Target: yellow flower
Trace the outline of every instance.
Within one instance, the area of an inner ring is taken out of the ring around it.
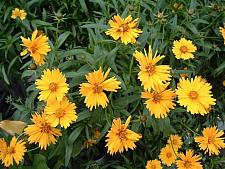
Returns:
[[[13,165],[14,160],[18,166],[19,162],[23,160],[23,157],[26,151],[27,151],[25,146],[25,142],[23,140],[17,141],[16,137],[14,136],[10,142],[9,146],[7,146],[7,144],[4,139],[0,139],[0,144],[1,142],[0,149],[0,158],[5,167],[10,167],[8,166]]]
[[[49,102],[54,102],[55,100],[60,101],[62,101],[63,98],[68,91],[69,89],[68,85],[69,86],[66,82],[66,78],[65,77],[59,69],[55,69],[51,70],[48,69],[44,70],[44,74],[41,77],[41,79],[37,79],[35,83],[37,85],[36,88],[40,90],[41,90],[38,98],[41,102],[43,100]]]
[[[225,28],[221,27],[219,29],[223,37],[224,41],[224,46],[225,44]]]
[[[187,150],[186,153],[186,155],[185,155],[182,153],[179,154],[180,160],[178,160],[176,161],[176,165],[178,169],[203,169],[203,168],[200,162],[199,162],[201,159],[202,158],[198,155],[194,155],[194,154],[193,150]]]
[[[44,114],[40,114],[42,115],[35,113],[37,114],[32,115],[32,121],[35,123],[31,125],[28,125],[27,129],[26,127],[25,129],[25,133],[29,136],[28,140],[30,144],[35,143],[39,143],[39,147],[46,150],[47,146],[49,146],[52,142],[53,144],[57,141],[55,137],[61,136],[61,131],[53,127],[46,121],[45,116]]]
[[[178,103],[182,106],[187,107],[187,111],[190,112],[192,113],[190,114],[199,114],[204,115],[210,112],[208,111],[212,105],[215,105],[215,101],[217,101],[211,96],[213,96],[210,90],[211,90],[212,87],[211,86],[206,80],[199,76],[194,77],[196,78],[191,78],[190,82],[187,78],[186,80],[183,78],[180,79],[176,93],[178,96]]]
[[[96,144],[96,140],[92,139],[87,139],[89,140],[85,140],[83,144],[83,147],[86,148],[91,148],[89,147],[93,146],[93,144]]]
[[[97,129],[95,129],[94,134],[95,139],[97,139],[101,136],[101,132]]]
[[[24,10],[20,10],[19,8],[14,8],[16,9],[12,10],[12,13],[11,18],[16,19],[18,17],[21,19],[19,20],[24,20],[25,19],[27,14]]]
[[[171,166],[176,160],[177,159],[176,154],[178,152],[174,152],[174,150],[170,145],[166,145],[166,147],[162,148],[160,152],[159,158],[161,159],[162,163],[168,166]]]
[[[222,82],[223,86],[225,86],[225,80]]]
[[[102,71],[101,66],[100,69],[86,75],[87,83],[82,83],[80,86],[80,93],[85,99],[86,106],[92,110],[94,106],[95,108],[100,105],[104,108],[106,107],[109,101],[105,93],[104,94],[104,90],[106,91],[117,92],[117,89],[120,89],[119,85],[122,84],[114,77],[110,78],[106,80],[107,77],[111,69],[109,67],[105,75]]]
[[[155,91],[150,92],[146,91],[147,92],[142,92],[141,97],[147,99],[145,102],[146,106],[150,113],[150,114],[155,116],[155,118],[163,118],[167,117],[169,112],[170,112],[170,109],[174,109],[175,104],[173,102],[173,98],[177,95],[170,89],[165,90],[168,84],[165,85],[157,87]]]
[[[158,160],[148,160],[147,162],[146,169],[162,169],[161,162]]]
[[[210,157],[212,154],[218,155],[219,153],[219,149],[225,148],[224,137],[220,137],[224,135],[224,132],[222,131],[218,131],[216,127],[208,127],[203,130],[203,136],[201,136],[195,137],[195,143],[196,141],[199,145],[200,149],[205,151],[205,155],[208,152]]]
[[[48,37],[42,34],[43,33],[38,33],[41,31],[36,30],[32,33],[32,37],[27,39],[21,36],[22,42],[24,44],[20,44],[25,47],[27,48],[22,52],[19,54],[22,56],[26,55],[28,52],[30,55],[34,60],[37,65],[41,65],[44,64],[44,58],[47,54],[50,50],[51,51],[50,47],[48,43]]]
[[[183,144],[182,139],[181,137],[175,134],[176,135],[170,135],[170,136],[167,142],[173,149],[177,150],[181,148]]]
[[[181,38],[178,42],[176,39],[173,43],[173,48],[172,50],[174,54],[177,59],[182,59],[186,60],[187,59],[194,58],[194,57],[193,53],[197,50],[196,46],[193,44],[191,40],[186,40],[185,38]]]
[[[106,151],[112,155],[117,152],[121,153],[125,150],[126,151],[128,151],[128,148],[132,149],[133,151],[136,147],[135,142],[136,142],[143,137],[139,134],[138,134],[131,130],[127,129],[131,119],[131,116],[129,116],[125,123],[126,124],[122,124],[120,118],[114,119],[113,122],[111,129],[108,133],[106,137],[109,138],[105,141],[107,142],[106,147],[108,147],[108,151]]]
[[[113,39],[117,40],[120,38],[122,42],[122,43],[127,44],[129,43],[134,44],[136,41],[136,39],[142,31],[139,29],[137,27],[138,18],[134,20],[132,19],[131,15],[130,15],[124,19],[122,18],[118,15],[114,15],[112,19],[113,20],[109,20],[109,24],[111,27],[106,32],[107,35],[109,35],[114,38]]]
[[[166,56],[162,56],[158,55],[157,57],[157,50],[154,56],[153,55],[152,51],[151,46],[149,46],[149,50],[148,55],[144,49],[144,55],[143,53],[136,50],[133,55],[139,63],[140,72],[138,74],[138,80],[139,78],[141,82],[144,87],[145,90],[150,91],[151,89],[155,89],[156,86],[161,85],[166,82],[171,80],[170,77],[171,77],[170,72],[171,69],[169,65],[156,65],[159,61],[165,57]]]
[[[47,104],[47,105],[45,108],[46,121],[50,123],[51,125],[51,126],[55,127],[60,124],[60,126],[65,128],[69,127],[71,123],[76,121],[77,117],[75,109],[76,109],[76,107],[75,103],[71,103],[65,96],[62,100],[63,101],[56,102],[58,101],[51,103]]]

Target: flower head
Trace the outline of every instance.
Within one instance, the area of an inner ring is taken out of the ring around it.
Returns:
[[[21,36],[22,42],[24,44],[20,44],[25,47],[27,48],[22,52],[19,54],[22,56],[26,55],[28,52],[30,55],[34,60],[37,65],[41,65],[44,64],[44,58],[47,54],[50,50],[51,51],[50,47],[48,43],[48,37],[42,34],[43,33],[38,33],[41,31],[36,30],[32,33],[32,37],[27,39]]]
[[[21,19],[19,20],[24,20],[25,19],[27,14],[24,10],[20,10],[19,8],[14,8],[16,9],[12,10],[12,13],[11,18],[16,19],[17,17]]]
[[[108,153],[110,153],[112,155],[117,152],[121,153],[125,150],[128,151],[128,148],[132,149],[133,151],[136,147],[135,142],[136,142],[143,137],[142,136],[127,128],[130,122],[131,118],[131,116],[129,116],[125,123],[126,124],[122,124],[120,118],[114,119],[113,122],[111,129],[108,133],[106,137],[109,138],[105,141],[107,142],[106,147],[108,147]]]
[[[224,46],[225,44],[225,28],[221,27],[219,29],[223,37],[224,41]]]
[[[176,135],[170,135],[170,136],[167,142],[173,149],[177,150],[181,148],[182,144],[183,144],[182,139],[181,137],[175,134]]]
[[[16,137],[14,136],[11,140],[9,146],[7,144],[4,139],[0,139],[0,154],[0,158],[5,167],[10,167],[8,166],[13,165],[14,160],[18,166],[19,162],[23,160],[23,157],[26,151],[27,151],[25,146],[25,142],[23,140],[17,141]]]
[[[182,106],[187,107],[187,111],[190,112],[192,113],[190,114],[199,114],[204,115],[210,112],[208,111],[212,105],[215,105],[215,101],[217,101],[213,98],[212,97],[211,88],[212,88],[210,84],[206,82],[206,80],[199,76],[194,77],[196,78],[191,78],[191,80],[186,79],[186,80],[183,78],[180,79],[176,93],[178,96],[178,103]]]
[[[151,46],[149,46],[149,50],[148,55],[145,50],[143,55],[143,53],[136,50],[133,55],[139,63],[140,72],[138,74],[138,80],[139,78],[141,82],[144,87],[145,90],[149,91],[157,86],[163,85],[165,82],[170,81],[170,76],[171,78],[170,71],[171,69],[169,65],[156,65],[159,61],[165,57],[166,56],[162,56],[158,55],[157,57],[157,51],[153,57]]]
[[[187,150],[186,153],[186,155],[182,153],[179,154],[179,158],[181,159],[176,161],[176,165],[178,169],[203,169],[203,168],[200,162],[199,162],[201,159],[202,158],[198,155],[194,155],[194,154],[193,150]]]
[[[65,128],[69,127],[72,122],[76,121],[77,117],[76,113],[75,111],[76,107],[75,103],[71,103],[65,96],[62,100],[63,101],[58,101],[51,103],[47,104],[47,105],[45,108],[46,121],[50,123],[51,125],[51,126],[55,127],[58,125]]]
[[[173,48],[172,50],[175,55],[176,58],[178,59],[182,59],[186,60],[187,59],[194,58],[194,57],[193,53],[197,50],[196,46],[193,44],[191,40],[186,40],[185,38],[181,38],[178,42],[176,39],[173,43]]]
[[[168,166],[171,166],[176,160],[177,159],[176,154],[178,152],[174,152],[177,151],[173,149],[170,145],[166,145],[166,147],[162,148],[160,152],[159,158],[161,159],[162,163]]]
[[[98,70],[93,72],[86,75],[87,83],[82,83],[80,86],[80,93],[85,99],[86,106],[92,110],[94,106],[95,108],[99,106],[100,105],[104,108],[106,107],[109,101],[105,93],[104,94],[104,90],[106,91],[117,92],[117,89],[120,89],[120,86],[118,86],[122,83],[118,81],[117,80],[115,77],[110,78],[106,80],[107,77],[111,69],[109,68],[104,75],[104,73],[103,73],[101,68]]]
[[[61,131],[53,127],[46,121],[45,116],[44,114],[39,114],[35,113],[37,114],[32,115],[32,121],[35,123],[31,125],[27,125],[29,126],[25,128],[25,133],[29,136],[28,140],[30,144],[35,143],[39,143],[39,147],[46,150],[47,146],[49,146],[52,142],[53,144],[57,141],[55,137],[61,136]]]
[[[136,41],[136,39],[142,31],[139,29],[137,27],[138,18],[134,20],[132,19],[131,15],[130,15],[124,19],[122,18],[118,15],[114,15],[112,19],[113,20],[109,20],[109,24],[111,27],[106,32],[106,34],[112,36],[113,38],[113,39],[117,40],[120,38],[122,42],[122,43],[127,44],[129,43],[134,44]]]
[[[51,70],[48,69],[44,70],[44,75],[41,75],[41,79],[37,79],[35,83],[37,89],[41,90],[38,98],[41,102],[43,100],[49,102],[53,102],[56,100],[58,101],[62,101],[63,98],[68,91],[69,89],[68,85],[69,86],[66,82],[66,78],[65,77],[59,69],[55,69]]]
[[[147,92],[149,91],[142,92],[141,97],[147,99],[145,102],[146,106],[150,113],[156,117],[157,118],[165,118],[168,114],[170,111],[170,109],[174,109],[175,104],[173,102],[173,98],[177,95],[170,89],[166,89],[166,88],[168,84],[167,85],[159,86],[153,91],[151,92]]]
[[[205,151],[205,153],[209,153],[210,157],[213,154],[218,155],[219,153],[219,149],[225,148],[224,137],[221,137],[225,134],[224,133],[223,131],[217,131],[219,130],[215,127],[208,127],[203,130],[203,136],[199,136],[195,137],[195,143],[196,141],[199,145],[200,149]]]
[[[161,162],[158,160],[148,160],[147,162],[146,169],[162,169]]]

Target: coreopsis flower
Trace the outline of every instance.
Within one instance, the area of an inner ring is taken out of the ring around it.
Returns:
[[[182,59],[186,60],[191,58],[195,58],[194,57],[193,53],[197,50],[196,46],[193,44],[191,40],[186,40],[185,38],[181,38],[178,42],[176,39],[173,43],[173,48],[172,50],[174,54],[177,59]]]
[[[95,144],[96,144],[96,140],[92,139],[87,139],[89,140],[85,140],[83,144],[83,147],[87,149],[91,147]]]
[[[224,41],[224,46],[225,44],[225,28],[221,27],[219,29],[223,37]]]
[[[156,86],[162,85],[168,81],[172,80],[171,79],[170,71],[171,69],[169,65],[157,65],[158,62],[166,56],[162,56],[158,55],[157,57],[157,50],[154,56],[150,45],[148,54],[144,49],[144,55],[143,53],[136,50],[133,55],[135,58],[139,63],[140,72],[138,74],[138,78],[141,82],[142,84],[140,85],[144,86],[144,90],[150,91],[151,89],[155,89]]]
[[[225,86],[225,80],[222,82],[223,86]]]
[[[47,104],[45,108],[46,121],[50,123],[51,125],[51,126],[55,127],[58,125],[65,128],[69,127],[71,123],[76,121],[77,117],[75,109],[76,109],[76,107],[75,103],[71,103],[65,96],[62,100],[63,101],[58,101],[51,103]]]
[[[158,160],[148,160],[147,162],[146,169],[163,169],[161,165],[161,162]]]
[[[175,162],[177,158],[176,153],[178,153],[174,151],[177,151],[170,146],[171,145],[166,145],[166,147],[165,147],[160,150],[160,154],[159,157],[163,164],[168,165],[166,166],[171,166],[174,162],[175,164]]]
[[[167,117],[169,112],[170,112],[170,109],[174,109],[175,104],[173,102],[173,98],[177,95],[171,89],[167,89],[165,88],[169,85],[167,84],[165,85],[156,87],[155,90],[150,92],[146,91],[141,93],[141,98],[148,99],[145,101],[146,107],[149,110],[150,114],[155,116],[155,118],[163,118]]]
[[[16,9],[12,10],[12,13],[11,18],[16,19],[17,17],[21,19],[19,20],[24,20],[26,17],[27,13],[25,12],[26,11],[21,9],[21,10],[18,8],[14,8]]]
[[[19,54],[22,56],[29,54],[34,60],[37,65],[41,65],[44,64],[44,59],[48,52],[51,51],[48,41],[48,37],[41,33],[38,33],[41,31],[36,30],[32,33],[32,37],[27,39],[21,36],[22,42],[24,44],[20,44],[25,47],[27,48],[22,52]]]
[[[41,90],[38,98],[41,102],[43,100],[49,102],[53,102],[57,100],[58,101],[62,101],[63,98],[68,91],[69,89],[68,85],[69,86],[66,82],[66,78],[65,77],[59,69],[55,69],[51,70],[47,69],[43,71],[43,75],[41,75],[41,79],[37,79],[35,82],[36,86],[37,89]]]
[[[203,169],[203,168],[200,162],[199,162],[201,159],[202,158],[198,155],[194,155],[194,154],[193,150],[187,150],[186,153],[186,155],[182,153],[181,153],[178,155],[180,159],[176,161],[176,165],[178,169]]]
[[[205,154],[209,153],[209,157],[210,156],[213,154],[218,155],[220,151],[218,150],[225,148],[225,144],[224,141],[225,137],[221,137],[225,134],[224,133],[223,131],[219,131],[216,127],[208,127],[203,130],[203,136],[199,136],[195,137],[195,143],[196,141],[199,145],[200,149],[205,151]]]
[[[216,99],[213,98],[212,95],[213,96],[210,90],[211,90],[212,87],[206,80],[199,76],[194,77],[196,78],[191,78],[191,80],[185,79],[186,78],[181,78],[178,84],[177,91],[176,89],[176,93],[178,96],[178,100],[177,102],[182,106],[187,107],[187,111],[190,112],[192,113],[190,114],[199,114],[204,115],[208,113],[209,113],[210,107],[215,104]]]
[[[91,110],[96,107],[101,106],[104,108],[106,107],[109,101],[104,91],[117,92],[118,89],[120,89],[120,86],[118,86],[122,83],[118,81],[117,80],[115,77],[112,77],[106,80],[107,77],[111,69],[109,67],[105,74],[102,72],[102,68],[100,66],[100,69],[96,71],[92,72],[87,75],[86,74],[87,83],[82,83],[80,86],[80,93],[85,99],[86,106]]]
[[[28,125],[29,126],[25,128],[25,133],[29,136],[28,140],[30,144],[35,143],[39,143],[39,147],[42,149],[46,150],[47,146],[48,146],[51,144],[53,144],[57,142],[56,137],[61,136],[61,131],[51,126],[51,124],[46,121],[45,116],[44,114],[39,114],[35,113],[37,114],[32,115],[32,120],[34,124]]]
[[[173,149],[177,150],[181,148],[183,144],[182,139],[180,136],[175,134],[176,135],[170,135],[170,136],[167,142]]]
[[[16,137],[14,136],[11,140],[9,145],[7,145],[6,141],[4,139],[0,139],[0,158],[5,167],[10,167],[8,166],[13,165],[14,161],[15,161],[17,165],[22,161],[25,153],[27,151],[25,146],[25,142],[22,140],[18,141]]]
[[[130,43],[133,44],[136,42],[136,38],[138,37],[141,32],[142,34],[142,30],[138,29],[137,26],[138,22],[138,18],[134,20],[132,19],[131,15],[130,15],[124,19],[122,18],[118,15],[114,15],[112,19],[113,20],[109,20],[109,24],[111,28],[110,28],[106,31],[106,35],[109,35],[114,38],[113,39],[117,40],[120,38],[122,42],[122,43],[126,44]]]
[[[131,118],[131,116],[129,116],[124,125],[121,123],[121,119],[119,118],[113,120],[112,126],[110,130],[106,136],[107,138],[106,143],[107,141],[106,147],[108,147],[108,151],[106,151],[112,155],[117,152],[121,153],[125,150],[126,151],[128,151],[129,147],[132,151],[133,150],[136,148],[135,142],[136,142],[143,137],[140,134],[136,133],[133,131],[128,129],[128,126],[130,122]]]

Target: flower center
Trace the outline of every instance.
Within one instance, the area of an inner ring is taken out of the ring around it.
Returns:
[[[162,98],[160,94],[158,93],[154,93],[153,96],[153,102],[157,103],[160,102],[161,98]]]
[[[29,52],[30,51],[32,53],[36,53],[36,52],[38,49],[36,46],[35,42],[30,48]]]
[[[56,83],[52,82],[49,84],[49,88],[52,92],[57,90],[58,89],[58,85]]]
[[[41,132],[44,133],[49,133],[50,129],[51,131],[51,126],[47,124],[43,124],[41,128]]]
[[[185,46],[181,46],[180,49],[180,50],[182,53],[186,53],[188,50],[189,49]]]
[[[153,164],[152,166],[151,164],[151,169],[158,169],[155,167],[157,166]]]
[[[103,90],[102,85],[95,84],[94,86],[94,90],[93,88],[95,94],[98,94],[102,92]]]
[[[16,152],[14,147],[8,147],[7,150],[7,154],[14,154]]]
[[[172,153],[170,152],[169,151],[166,155],[167,159],[168,158],[172,157]]]
[[[187,161],[184,162],[184,167],[187,168],[187,169],[192,167],[191,162]]]
[[[126,131],[127,130],[122,128],[119,132],[118,135],[121,140],[125,139],[126,137],[126,133],[127,135]]]
[[[197,99],[198,95],[199,94],[195,91],[192,91],[189,93],[189,97],[192,99]]]
[[[150,77],[155,71],[155,66],[150,64],[149,65],[145,67],[145,68],[149,75]]]
[[[211,137],[208,137],[208,144],[210,144],[214,143],[215,139],[213,136],[209,136]]]
[[[62,118],[65,114],[65,110],[61,108],[58,108],[55,113],[56,117],[58,118]]]
[[[124,32],[128,30],[129,28],[128,24],[122,24],[119,29],[120,31]]]

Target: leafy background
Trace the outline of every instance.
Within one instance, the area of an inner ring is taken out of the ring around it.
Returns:
[[[225,22],[225,0],[184,0],[180,1],[127,0],[32,0],[1,0],[0,7],[0,119],[8,119],[19,120],[30,123],[30,114],[36,111],[39,112],[43,110],[43,104],[36,99],[38,92],[35,88],[34,82],[45,68],[59,68],[66,76],[70,85],[69,98],[77,104],[78,120],[68,129],[63,131],[63,136],[59,138],[57,144],[49,147],[47,151],[34,150],[26,154],[24,162],[17,168],[32,169],[65,169],[69,168],[102,169],[112,168],[117,169],[135,169],[144,168],[147,160],[157,158],[161,148],[165,146],[168,136],[172,133],[177,133],[182,136],[185,143],[183,150],[191,148],[203,156],[202,163],[206,169],[222,169],[225,165],[225,159],[223,154],[210,158],[201,151],[193,141],[194,136],[207,126],[218,125],[223,130],[225,96],[224,87],[222,83],[225,78],[224,74],[225,64],[224,54],[225,48],[219,29]],[[142,50],[149,45],[153,46],[153,50],[167,56],[162,63],[171,65],[173,78],[170,86],[175,90],[180,74],[186,73],[190,77],[200,75],[213,85],[213,95],[217,100],[217,105],[213,107],[211,113],[205,116],[192,115],[178,105],[176,109],[172,110],[167,118],[158,120],[148,114],[139,93],[143,90],[137,77],[138,66],[132,55],[136,49]],[[120,91],[109,95],[110,102],[106,109],[99,108],[90,112],[85,106],[79,92],[79,84],[85,81],[84,75],[101,66],[105,70],[109,67],[113,68],[109,76],[114,76],[122,82]],[[105,146],[105,136],[112,123],[113,118],[120,117],[124,120],[132,114],[132,124],[131,129],[142,134],[143,138],[137,144],[136,150],[112,156],[108,155]],[[124,17],[131,15],[135,18],[140,17],[139,27],[144,31],[136,44],[126,46],[112,39],[104,33],[108,27],[107,22],[113,15],[118,13]],[[29,57],[22,59],[19,55],[22,50],[20,36],[29,37],[36,28],[43,30],[49,38],[52,50],[47,57],[46,64],[37,68]],[[186,61],[176,60],[171,50],[173,41],[182,37],[192,40],[198,49],[195,55],[195,59]],[[28,13],[26,20],[22,21],[11,19],[11,11],[16,7],[23,9]],[[95,130],[99,130],[101,134],[94,145],[89,148],[83,147],[85,140],[94,139]],[[1,137],[7,137],[4,133],[0,133]],[[30,145],[29,149],[35,148],[35,145]],[[186,66],[189,70],[183,70]]]

